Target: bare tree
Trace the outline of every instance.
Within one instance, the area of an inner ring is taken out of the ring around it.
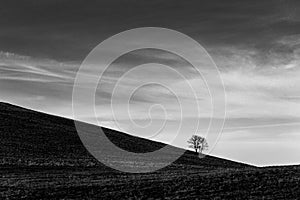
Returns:
[[[189,147],[194,149],[196,153],[202,153],[202,151],[208,148],[208,144],[205,138],[197,135],[193,135],[187,142],[189,143]]]

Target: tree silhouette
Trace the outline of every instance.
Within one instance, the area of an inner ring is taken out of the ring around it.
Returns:
[[[189,143],[189,147],[194,149],[196,153],[202,153],[202,151],[208,148],[208,144],[205,138],[197,135],[193,135],[187,142]]]

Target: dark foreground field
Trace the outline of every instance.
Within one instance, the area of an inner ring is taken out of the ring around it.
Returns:
[[[188,151],[178,160],[166,168],[152,173],[142,174],[130,174],[118,172],[103,165],[94,159],[85,149],[77,135],[73,121],[29,110],[3,103],[0,103],[0,119],[1,123],[0,130],[0,199],[19,199],[23,198],[34,199],[156,199],[160,198],[169,199],[300,199],[300,166],[279,167],[259,168],[209,156],[200,159],[193,153]],[[144,152],[151,151],[161,148],[164,144],[134,137],[108,129],[104,129],[107,136],[117,145],[124,149],[134,152]],[[163,163],[165,154],[156,159]],[[129,163],[130,157],[123,160]],[[150,164],[145,161],[145,165]]]

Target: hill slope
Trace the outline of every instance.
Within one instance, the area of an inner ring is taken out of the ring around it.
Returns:
[[[19,165],[29,165],[50,166],[75,166],[73,165],[83,166],[100,165],[86,150],[78,137],[73,120],[50,115],[30,110],[4,103],[0,103],[0,119],[1,123],[0,130],[0,153],[2,160],[2,164]],[[102,129],[110,140],[118,146],[126,150],[133,152],[150,152],[162,148],[165,144],[148,140],[105,128]],[[177,163],[202,167],[216,167],[227,168],[246,167],[247,165],[223,159],[208,156],[203,159],[197,159],[193,152],[188,151]],[[87,130],[94,125],[84,124]],[[9,162],[4,161],[9,160]]]
[[[295,198],[300,195],[299,188],[300,172],[299,167],[295,166],[288,167],[258,168],[247,165],[209,156],[199,159],[193,152],[187,151],[183,156],[170,166],[156,172],[144,174],[132,174],[122,173],[111,169],[98,162],[86,151],[79,138],[72,120],[49,115],[41,113],[4,103],[0,103],[0,171],[1,175],[0,184],[0,197],[14,199],[27,198],[66,199],[87,199],[138,198],[176,198],[185,199],[199,198],[204,199],[223,198],[259,198],[263,197],[280,199]],[[166,144],[135,137],[109,129],[103,129],[110,140],[120,147],[133,152],[150,152],[162,147]],[[85,125],[89,127],[94,125]]]

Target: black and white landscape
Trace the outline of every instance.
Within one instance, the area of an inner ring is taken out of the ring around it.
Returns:
[[[147,0],[21,0],[0,1],[0,192],[0,199],[300,199],[300,191],[300,3],[296,0],[256,0],[252,1],[230,0]]]

